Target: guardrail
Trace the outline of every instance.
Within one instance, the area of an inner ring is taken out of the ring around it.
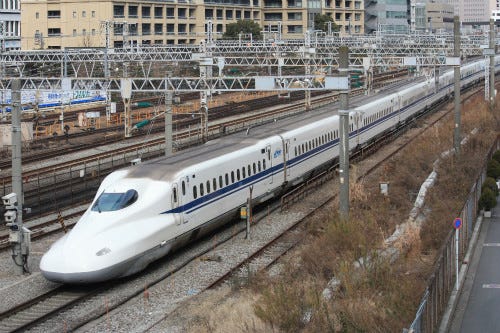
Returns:
[[[429,279],[428,284],[421,301],[414,320],[409,329],[403,332],[422,333],[432,332],[436,330],[441,321],[444,312],[448,304],[448,301],[455,286],[456,278],[455,240],[454,235],[455,231],[451,227],[452,221],[450,221],[450,232],[447,236],[436,260],[434,271]],[[463,208],[457,216],[461,218],[463,223],[460,232],[458,248],[459,257],[458,265],[459,269],[463,262],[477,217],[478,207],[478,201],[481,194],[481,188],[486,176],[486,169],[487,163],[491,158],[492,154],[499,149],[500,141],[498,136],[487,155],[487,158],[480,172],[471,188]]]

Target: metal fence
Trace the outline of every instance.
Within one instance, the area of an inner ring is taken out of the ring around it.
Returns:
[[[444,244],[440,250],[438,258],[436,261],[435,268],[429,280],[427,287],[417,311],[415,319],[411,325],[409,331],[416,333],[423,333],[432,332],[436,330],[441,321],[441,318],[447,306],[448,301],[455,286],[457,269],[455,255],[455,231],[451,229],[445,240]],[[495,142],[490,149],[488,156],[476,180],[472,186],[463,208],[457,216],[461,218],[463,223],[460,232],[458,248],[459,257],[458,264],[458,269],[462,265],[470,240],[477,216],[478,208],[478,201],[481,194],[481,188],[486,176],[486,166],[492,155],[495,151],[499,149],[499,140],[498,136]],[[449,222],[451,227],[452,221]]]

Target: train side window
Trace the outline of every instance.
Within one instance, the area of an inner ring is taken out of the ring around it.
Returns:
[[[295,146],[294,149],[294,155],[296,158],[297,154],[297,146]]]
[[[247,166],[247,172],[248,176],[251,176],[251,167],[249,163]]]
[[[211,191],[210,185],[210,181],[208,180],[207,179],[206,186],[207,193],[208,195]]]
[[[219,177],[219,188],[222,188],[223,186],[223,178],[221,174]]]
[[[235,182],[234,171],[231,171],[231,183],[234,183]]]
[[[246,171],[245,167],[242,167],[242,177],[243,179],[246,178]]]
[[[239,180],[240,182],[241,176],[240,169],[237,169],[236,174],[238,182]]]
[[[262,162],[258,161],[258,170],[260,173],[261,169],[261,163]]]
[[[197,185],[193,186],[193,198],[196,199],[197,197],[197,186],[195,186]]]
[[[177,203],[177,188],[175,187],[174,186],[172,190],[173,195],[173,199],[174,203]]]
[[[319,140],[317,137],[315,140],[316,145],[315,143],[315,148],[318,147],[319,147]]]
[[[185,181],[182,181],[181,185],[182,191],[182,195],[185,195],[186,193]]]
[[[253,166],[253,174],[256,174],[257,170],[256,169],[256,164],[254,161]]]
[[[302,146],[302,153],[305,153],[305,148],[303,143]]]
[[[228,173],[225,173],[225,185],[228,186],[229,184],[229,177]]]
[[[266,167],[266,162],[264,158],[263,163],[263,168],[265,171]]]
[[[301,155],[301,147],[299,144],[298,149],[298,155]]]
[[[212,187],[213,191],[216,191],[217,189],[217,182],[216,178],[213,178],[212,184],[213,182]]]
[[[203,183],[200,183],[200,196],[203,196],[204,194],[204,187]]]

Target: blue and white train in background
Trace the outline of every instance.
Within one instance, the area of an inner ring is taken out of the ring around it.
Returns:
[[[300,116],[253,128],[249,132],[227,136],[176,154],[113,172],[103,180],[92,203],[72,230],[54,244],[41,260],[40,268],[46,279],[64,283],[92,283],[127,276],[143,270],[148,264],[187,243],[195,240],[209,231],[236,217],[249,196],[249,187],[253,187],[252,197],[256,203],[264,202],[278,195],[288,188],[303,181],[319,169],[330,166],[339,155],[339,117],[333,106],[328,110],[316,110]],[[449,70],[439,77],[437,82],[433,79],[413,83],[399,89],[353,101],[349,125],[349,144],[353,151],[367,145],[378,136],[399,126],[439,101],[450,97],[453,92],[453,71]],[[481,60],[461,66],[461,86],[465,87],[479,81],[484,77],[485,61]],[[496,57],[496,64],[500,64],[500,57]]]
[[[23,110],[32,110],[36,104],[40,110],[49,109],[62,106],[65,104],[73,105],[77,104],[96,103],[102,103],[106,101],[106,91],[102,90],[77,90],[65,93],[57,90],[51,91],[22,90],[21,93],[21,103],[23,106]],[[11,89],[7,90],[0,90],[0,105],[6,105],[3,109],[0,109],[0,113],[5,112],[11,112],[11,107],[7,105],[11,105]]]

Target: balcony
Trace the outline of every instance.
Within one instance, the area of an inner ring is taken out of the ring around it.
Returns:
[[[57,10],[52,11],[48,11],[47,15],[48,19],[59,19],[61,16],[61,14],[59,10]]]

